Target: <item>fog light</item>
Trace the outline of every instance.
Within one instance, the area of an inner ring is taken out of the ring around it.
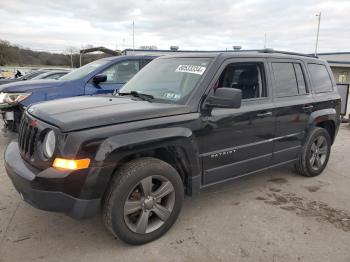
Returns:
[[[72,170],[77,170],[81,169],[88,168],[88,167],[90,163],[90,159],[85,159],[73,160],[60,158],[56,158],[54,161],[52,166],[55,168],[59,169]]]

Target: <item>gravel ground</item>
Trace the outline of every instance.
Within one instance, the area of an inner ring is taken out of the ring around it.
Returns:
[[[331,158],[327,168],[322,175],[316,178],[306,178],[296,175],[290,167],[277,169],[240,179],[204,193],[194,198],[185,199],[184,207],[177,222],[167,234],[157,241],[141,246],[129,246],[111,236],[104,227],[100,215],[90,220],[76,221],[64,215],[36,210],[21,200],[8,178],[3,167],[3,158],[0,159],[0,261],[132,261],[288,261],[344,261],[350,262],[350,160],[350,129],[348,125],[342,125],[332,151]],[[7,143],[16,137],[12,134],[0,132],[0,155],[4,151]]]

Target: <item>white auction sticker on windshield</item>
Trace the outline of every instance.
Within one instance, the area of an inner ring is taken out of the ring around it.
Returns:
[[[179,65],[175,71],[175,72],[179,72],[190,73],[202,75],[206,69],[206,67],[194,65]]]

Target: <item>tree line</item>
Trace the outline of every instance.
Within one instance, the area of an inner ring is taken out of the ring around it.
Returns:
[[[79,54],[78,52],[71,54],[71,51],[67,54],[57,53],[44,52],[40,51],[34,51],[27,48],[23,48],[19,46],[11,44],[10,42],[0,39],[0,66],[34,66],[32,65],[58,66],[71,67],[73,63],[73,67],[79,67],[80,62],[79,59]],[[83,65],[98,59],[110,56],[106,54],[84,54],[83,56],[82,63]]]

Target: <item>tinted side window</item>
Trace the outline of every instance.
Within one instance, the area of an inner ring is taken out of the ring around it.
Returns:
[[[316,93],[329,92],[333,90],[333,88],[331,80],[327,70],[325,66],[324,65],[316,64],[308,64],[309,69],[311,77],[312,84],[314,89]]]
[[[298,95],[299,94],[296,76],[294,69],[293,63],[272,63],[272,67],[274,72],[275,82],[275,93],[277,97],[282,97]]]
[[[123,61],[125,62],[120,62],[111,66],[102,72],[101,74],[105,74],[107,76],[107,80],[103,83],[125,83],[133,77],[139,70],[139,61]]]
[[[228,65],[224,70],[220,76],[219,80],[216,87],[218,88],[223,87],[229,87],[239,89],[242,91],[242,99],[249,99],[262,97],[266,97],[267,95],[264,79],[264,72],[262,63],[234,63]]]
[[[305,81],[304,75],[300,64],[296,64],[295,62],[294,66],[295,72],[297,79],[298,88],[299,94],[305,94],[307,93]]]

